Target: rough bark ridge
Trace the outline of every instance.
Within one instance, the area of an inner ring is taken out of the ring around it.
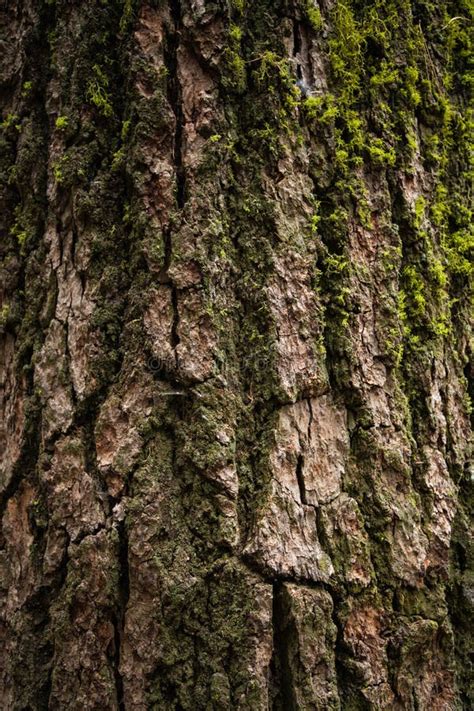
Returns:
[[[468,115],[470,0],[227,0],[87,0],[19,0],[1,4],[0,23],[5,38],[0,55],[2,244],[1,369],[0,705],[2,709],[375,709],[444,710],[474,707],[469,633],[474,599],[468,458],[470,319]]]

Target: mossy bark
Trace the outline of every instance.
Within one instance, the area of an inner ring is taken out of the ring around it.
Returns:
[[[171,0],[15,1],[1,7],[2,49],[0,61],[1,290],[0,703],[2,709],[344,709],[472,709],[472,613],[473,609],[472,474],[469,466],[472,299],[472,234],[470,230],[469,118],[470,0],[319,0]]]

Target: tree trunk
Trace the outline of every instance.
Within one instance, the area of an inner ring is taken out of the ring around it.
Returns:
[[[191,710],[396,709],[440,711],[473,707],[470,631],[474,598],[468,464],[470,276],[468,118],[470,0],[168,0],[10,0],[0,10],[4,37],[0,59],[2,243],[1,370],[0,703],[1,709]]]

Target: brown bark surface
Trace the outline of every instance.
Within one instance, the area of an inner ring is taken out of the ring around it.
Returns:
[[[472,552],[472,473],[469,465],[472,320],[468,89],[472,6],[469,0],[369,0],[149,0],[11,0],[0,7],[0,196],[1,265],[0,340],[0,708],[7,710],[346,710],[446,711],[472,708],[472,614],[474,599]]]

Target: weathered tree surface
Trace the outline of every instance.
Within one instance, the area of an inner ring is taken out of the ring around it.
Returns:
[[[0,708],[9,709],[352,710],[379,709],[443,711],[472,708],[472,638],[474,582],[468,459],[471,255],[468,96],[472,0],[101,0],[10,0],[1,4],[0,92],[2,111],[0,146],[2,259],[1,366]]]

